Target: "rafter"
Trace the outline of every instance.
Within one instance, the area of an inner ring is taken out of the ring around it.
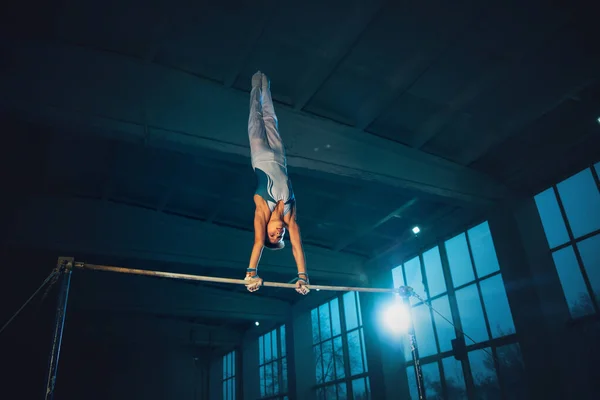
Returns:
[[[15,51],[15,56],[24,68],[11,70],[2,80],[3,104],[32,118],[63,128],[80,129],[83,133],[117,136],[122,140],[142,140],[145,136],[139,96],[145,94],[148,123],[153,138],[147,145],[164,147],[195,155],[199,150],[248,157],[247,128],[247,94],[225,89],[220,85],[179,72],[110,53],[70,46],[32,43]],[[507,198],[510,194],[507,188],[482,174],[446,160],[370,135],[358,135],[355,129],[294,111],[279,104],[278,111],[280,121],[285,121],[286,143],[291,143],[288,149],[288,165],[298,173],[308,170],[379,182],[388,185],[416,190],[467,203],[492,203]],[[114,82],[98,82],[95,77],[102,73],[114,77]],[[314,152],[315,144],[330,144],[328,151]],[[32,67],[39,72],[33,75],[28,72]],[[71,81],[66,87],[60,82]],[[34,64],[27,64],[29,60],[36,60]]]
[[[364,2],[363,3],[364,8],[355,11],[350,18],[337,27],[334,37],[329,39],[325,45],[325,49],[321,50],[329,56],[324,64],[321,59],[316,60],[307,70],[304,74],[304,79],[298,86],[302,90],[297,95],[294,104],[294,110],[302,110],[347,56],[382,9],[387,0],[373,0]]]

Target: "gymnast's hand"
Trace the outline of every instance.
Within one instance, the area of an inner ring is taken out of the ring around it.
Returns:
[[[299,277],[296,283],[296,287],[295,289],[299,294],[304,295],[308,294],[310,290],[308,285],[309,285],[308,275],[305,273],[299,273],[298,275]]]

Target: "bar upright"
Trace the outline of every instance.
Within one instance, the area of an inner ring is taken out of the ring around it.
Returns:
[[[71,276],[73,265],[73,258],[60,257],[57,264],[58,272],[59,289],[57,303],[51,351],[46,382],[46,387],[45,400],[52,400],[54,397],[54,392],[63,333],[66,315]]]
[[[411,315],[408,330],[408,334],[410,342],[411,353],[414,366],[418,395],[418,400],[426,400],[425,388],[419,354],[415,331]],[[411,309],[410,301],[413,291],[411,287],[402,286],[399,290],[404,304],[407,308],[409,314]]]

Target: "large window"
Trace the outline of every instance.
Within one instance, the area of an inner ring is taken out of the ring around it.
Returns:
[[[508,398],[523,390],[523,381],[519,380],[523,367],[513,321],[489,226],[486,221],[446,241],[442,247],[437,246],[393,269],[392,274],[395,288],[402,285],[411,286],[426,302],[412,301],[411,313],[419,350],[424,378],[426,382],[426,393],[429,398],[462,399],[470,397],[481,398]],[[405,341],[405,355],[412,399],[417,399],[416,379],[408,341]],[[460,361],[455,358],[452,342],[456,338],[465,340],[467,353],[466,359]],[[465,338],[447,320],[459,327],[471,338]]]
[[[558,274],[572,317],[576,318],[591,314],[598,313],[600,297],[600,183],[598,177],[600,162],[593,167],[582,171],[535,196],[535,200]]]
[[[287,376],[287,363],[285,333],[285,325],[283,325],[260,337],[259,338],[259,361],[260,383],[260,392],[262,398],[277,399],[287,400],[288,383]]]
[[[236,396],[235,383],[235,351],[232,351],[223,357],[223,400],[235,400]]]
[[[361,312],[359,294],[355,292],[348,292],[312,310],[311,314],[314,358],[317,383],[316,388],[317,399],[329,400],[334,399],[350,399],[363,400],[370,399],[370,392]]]

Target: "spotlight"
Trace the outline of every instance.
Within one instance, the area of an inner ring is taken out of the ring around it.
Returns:
[[[420,234],[420,228],[417,226],[416,226],[412,228],[412,231],[416,236],[419,232]]]
[[[398,334],[407,332],[410,324],[410,313],[407,307],[400,299],[396,297],[393,302],[386,307],[381,314],[382,323],[387,329],[393,333]]]
[[[599,118],[598,116],[597,121],[600,125],[600,117]]]
[[[317,287],[316,291],[320,291],[319,287],[318,289]]]
[[[260,324],[257,320],[255,323],[255,326],[259,326]]]

